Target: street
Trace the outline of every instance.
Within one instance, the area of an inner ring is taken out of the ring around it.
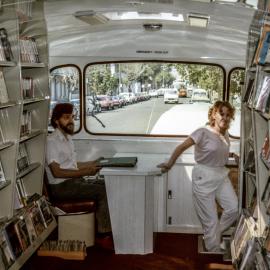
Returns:
[[[141,135],[148,134],[179,135],[188,135],[197,128],[206,124],[207,122],[207,114],[210,103],[177,104],[164,104],[162,96],[158,98],[153,98],[149,100],[129,105],[122,108],[118,108],[110,111],[103,111],[95,115],[105,125],[105,129],[101,125],[94,117],[88,115],[86,121],[88,130],[89,130],[93,133],[106,133],[129,134],[139,134]],[[240,111],[236,111],[236,120],[232,123],[230,131],[231,135],[239,136],[240,132]]]

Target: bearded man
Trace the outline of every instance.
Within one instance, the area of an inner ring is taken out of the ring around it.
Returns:
[[[77,162],[72,136],[74,132],[74,124],[73,105],[70,103],[57,103],[53,110],[51,120],[51,124],[55,129],[53,133],[49,135],[47,140],[46,161],[46,166],[45,166],[52,196],[57,199],[63,200],[70,199],[74,200],[79,199],[92,199],[96,201],[97,205],[96,215],[97,221],[97,230],[99,235],[103,236],[111,232],[111,226],[107,201],[105,185],[103,180],[85,180],[83,176],[95,175],[101,168],[97,166],[96,161]]]

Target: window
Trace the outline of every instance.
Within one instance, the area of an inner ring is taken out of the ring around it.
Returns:
[[[80,127],[81,109],[80,102],[81,74],[78,68],[75,66],[68,65],[70,66],[56,67],[51,70],[50,75],[50,87],[51,95],[50,108],[49,119],[51,116],[52,110],[57,103],[66,102],[71,102],[74,106],[74,112],[75,132],[78,132]],[[51,125],[49,120],[49,130],[53,129]]]
[[[89,132],[97,134],[150,135],[188,135],[197,128],[206,124],[208,120],[207,115],[208,109],[216,100],[223,99],[224,79],[224,71],[220,66],[201,64],[150,62],[131,62],[129,63],[116,63],[94,64],[88,65],[85,71],[85,88],[86,128]]]
[[[235,115],[235,121],[233,122],[232,123],[229,131],[232,136],[240,137],[240,127],[241,107],[241,91],[242,85],[244,81],[245,71],[243,68],[236,68],[238,69],[234,69],[230,72],[229,79],[229,99],[230,103],[234,106],[236,110]]]

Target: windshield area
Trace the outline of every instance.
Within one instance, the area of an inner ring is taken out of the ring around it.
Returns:
[[[79,131],[84,120],[87,132],[94,134],[105,134],[155,136],[171,136],[188,135],[197,128],[205,125],[208,121],[207,115],[209,107],[217,100],[222,100],[224,96],[225,75],[223,69],[218,65],[154,62],[136,62],[122,63],[91,64],[86,67],[84,77],[84,92],[81,91],[81,72],[76,66],[55,67],[51,72],[51,96],[50,113],[55,104],[59,102],[71,102],[74,106],[74,113],[75,129]],[[236,136],[240,136],[241,83],[244,77],[244,70],[238,69],[231,73],[230,78],[229,100],[236,108],[235,120],[231,123],[230,134]],[[83,112],[80,104],[84,104]],[[84,117],[81,119],[81,112]]]
[[[214,65],[177,63],[151,62],[133,62],[131,63],[124,63],[94,64],[87,66],[85,74],[85,97],[96,95],[100,103],[101,111],[97,116],[103,122],[106,127],[102,127],[96,120],[90,117],[86,119],[86,126],[88,131],[92,133],[118,134],[133,135],[188,135],[197,128],[204,125],[208,122],[207,115],[208,109],[216,100],[223,99],[224,77],[224,72],[222,68]],[[236,119],[232,124],[230,132],[237,137],[240,133],[239,111],[238,109]]]

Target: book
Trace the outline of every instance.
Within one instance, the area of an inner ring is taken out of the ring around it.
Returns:
[[[4,233],[5,233],[7,238],[9,242],[14,255],[15,255],[15,258],[17,258],[21,255],[23,250],[20,243],[17,232],[16,233],[15,225],[17,221],[17,218],[13,218],[9,223],[5,225],[4,229]]]
[[[37,236],[34,225],[29,212],[27,208],[23,216],[25,221],[29,237],[31,243],[33,244],[37,237]]]
[[[18,173],[19,173],[28,167],[30,163],[28,156],[28,155],[25,143],[20,143],[19,146],[19,151],[17,161],[17,167]]]
[[[33,98],[34,96],[34,87],[33,78],[31,77],[23,77],[22,80],[22,88],[23,98],[25,99],[29,98]]]
[[[4,183],[6,183],[7,180],[6,180],[3,168],[1,160],[0,161],[0,185]]]
[[[20,208],[26,206],[27,204],[27,196],[24,184],[23,179],[19,178],[17,179],[16,180],[16,189],[18,197],[18,199],[20,203]]]
[[[269,177],[265,186],[262,196],[262,201],[267,209],[269,208],[270,200],[270,177]]]
[[[248,152],[247,157],[244,164],[244,170],[252,173],[255,173],[255,162],[254,149],[253,151],[252,149]]]
[[[255,260],[255,252],[256,250],[255,239],[253,236],[250,240],[249,238],[246,243],[244,248],[243,249],[243,253],[240,262],[238,263],[239,265],[238,269],[241,270],[255,269],[256,268],[254,264]]]
[[[20,38],[20,50],[21,60],[22,62],[31,63],[38,63],[40,62],[38,50],[35,38],[33,37],[23,36],[21,37]]]
[[[269,47],[270,43],[270,30],[266,32],[265,31],[264,37],[262,41],[262,43],[259,54],[258,53],[258,58],[257,60],[258,64],[264,65],[265,63],[269,61],[268,56]]]
[[[13,57],[13,54],[11,49],[11,45],[8,38],[7,30],[4,28],[0,28],[0,39],[4,52],[5,57],[7,61],[12,61]]]
[[[1,249],[1,246],[0,249],[0,269],[4,270],[8,269],[7,268],[4,263],[4,255]]]
[[[248,102],[250,94],[251,94],[254,88],[254,79],[249,79],[246,90],[245,94],[243,98],[243,102]]]
[[[265,76],[263,80],[263,85],[262,83],[261,89],[258,89],[259,92],[258,97],[256,101],[255,108],[256,109],[260,111],[265,111],[266,106],[267,102],[270,92],[270,78],[269,76]]]
[[[9,100],[8,93],[5,80],[3,71],[4,70],[0,69],[0,103],[7,103]]]
[[[270,26],[266,25],[265,24],[262,28],[261,34],[260,37],[256,50],[254,58],[254,64],[259,64],[260,62],[266,60],[264,59],[263,58],[267,52],[269,45],[268,46],[269,40],[269,36],[268,32],[270,32]]]
[[[5,234],[4,233],[2,229],[0,232],[0,247],[2,258],[3,263],[5,268],[3,269],[8,269],[15,261],[16,259],[13,253],[10,245],[7,239]]]
[[[30,245],[31,244],[30,239],[26,225],[26,223],[24,218],[21,214],[18,218],[18,219],[14,226],[15,226],[15,230],[17,234],[21,247],[21,248],[23,251],[27,249]]]
[[[42,215],[42,217],[43,223],[45,227],[48,227],[49,225],[53,220],[53,216],[50,210],[50,208],[45,198],[46,197],[42,197],[37,201],[36,202],[40,211]]]
[[[97,161],[97,166],[106,167],[134,167],[137,163],[137,157],[114,157],[110,158],[102,158]]]
[[[255,234],[256,223],[255,222],[246,209],[243,209],[242,212],[239,217],[236,226],[236,228],[233,234],[233,240],[232,245],[234,249],[234,256],[233,261],[237,261],[242,255],[248,241],[248,240],[252,239]]]
[[[270,259],[266,259],[265,255],[263,255],[263,252],[256,252],[255,256],[255,260],[256,270],[268,270],[270,267],[270,265],[266,261]]]
[[[45,230],[45,226],[44,224],[42,215],[37,205],[34,204],[30,206],[32,207],[27,208],[29,209],[29,213],[33,223],[36,233],[37,237],[38,236]]]
[[[21,118],[21,123],[20,136],[22,137],[26,136],[30,134],[32,130],[32,111],[28,110],[24,110]]]

